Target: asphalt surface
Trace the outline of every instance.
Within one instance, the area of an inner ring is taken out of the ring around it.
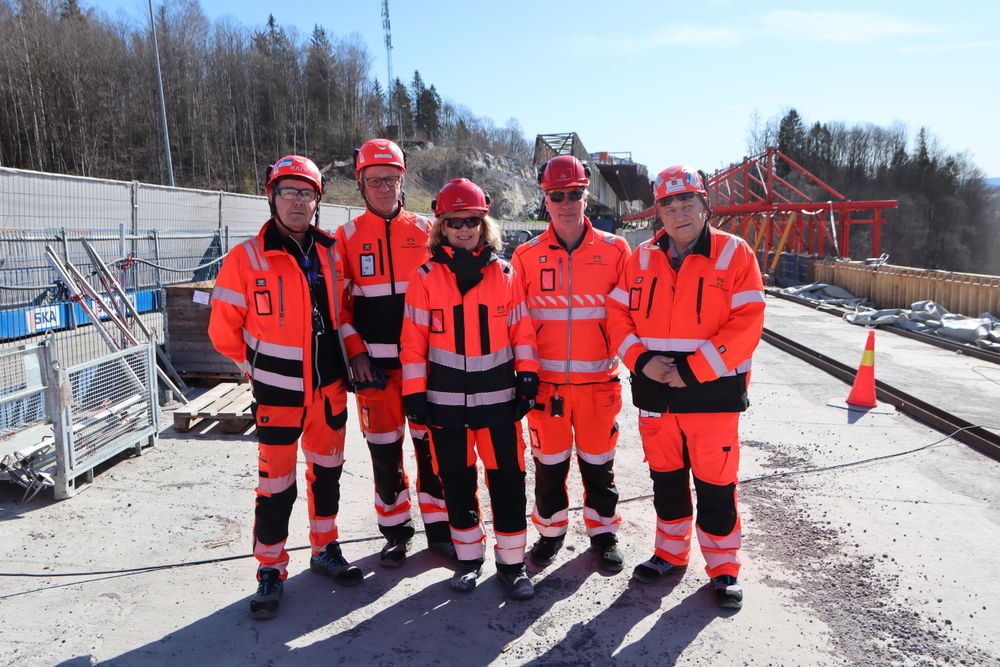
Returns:
[[[462,595],[449,589],[450,563],[426,550],[420,534],[403,569],[381,568],[367,450],[351,412],[339,526],[346,556],[362,568],[366,580],[356,588],[342,588],[308,571],[308,548],[294,551],[279,617],[257,622],[246,616],[255,581],[250,539],[256,452],[253,435],[225,436],[213,429],[181,435],[167,428],[156,447],[100,467],[94,483],[67,502],[40,498],[22,506],[19,488],[0,484],[0,573],[0,597],[0,664],[33,665],[488,665],[832,665],[949,664],[1000,665],[1000,582],[993,572],[1000,535],[1000,464],[899,414],[855,414],[826,405],[847,395],[848,386],[762,343],[755,357],[750,408],[742,421],[743,610],[723,612],[715,606],[696,545],[687,573],[650,586],[630,580],[631,568],[652,554],[654,519],[650,486],[631,405],[623,409],[616,467],[623,520],[619,535],[627,561],[624,573],[600,575],[583,530],[579,476],[571,474],[572,524],[566,545],[552,565],[532,572],[538,595],[526,603],[505,600],[490,561],[476,591]],[[768,298],[768,327],[790,321],[794,332],[834,339],[845,363],[858,363],[864,344],[864,330],[808,309]],[[926,368],[931,347],[918,346],[915,359],[889,364],[888,337],[880,334],[876,346],[876,375],[892,366]],[[308,543],[302,471],[289,544],[300,548]],[[968,404],[966,386],[948,374],[935,396]]]

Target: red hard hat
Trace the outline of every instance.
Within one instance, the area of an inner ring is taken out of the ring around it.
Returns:
[[[372,139],[362,144],[354,153],[355,169],[355,178],[360,178],[361,172],[364,168],[377,165],[385,165],[398,167],[405,175],[405,155],[401,148],[393,141],[386,139]]]
[[[432,203],[435,215],[440,216],[446,213],[461,210],[477,210],[485,214],[489,212],[490,198],[481,188],[467,178],[457,178],[449,181],[440,191]]]
[[[541,166],[538,178],[539,183],[544,191],[560,188],[579,187],[588,187],[591,173],[589,167],[572,155],[563,155],[553,158]]]
[[[270,166],[265,191],[268,196],[274,184],[282,178],[293,177],[299,178],[310,182],[318,193],[322,194],[324,188],[323,184],[324,180],[316,164],[310,159],[296,155],[289,155],[279,159],[275,164]]]
[[[666,168],[658,174],[653,184],[654,202],[663,198],[686,193],[696,193],[707,196],[704,179],[701,172],[691,167],[680,165]]]

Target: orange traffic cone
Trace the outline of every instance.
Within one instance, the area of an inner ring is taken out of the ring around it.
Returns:
[[[859,367],[850,393],[846,401],[849,406],[867,408],[877,407],[875,387],[874,360],[874,331],[870,329],[861,362]]]

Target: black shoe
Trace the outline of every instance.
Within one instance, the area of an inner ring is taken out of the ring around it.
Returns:
[[[611,573],[616,573],[621,571],[624,566],[624,559],[618,547],[617,539],[614,534],[604,533],[591,538],[591,547],[599,556],[599,566],[601,570]]]
[[[283,589],[283,582],[280,577],[280,572],[276,568],[263,567],[258,570],[257,576],[258,580],[258,586],[250,605],[250,616],[255,619],[264,620],[270,619],[277,615],[279,604]]]
[[[380,561],[383,566],[388,567],[396,568],[400,567],[404,564],[410,540],[407,538],[389,537],[386,544],[382,549],[380,555]]]
[[[672,564],[654,554],[650,559],[636,566],[633,571],[633,578],[644,583],[653,583],[668,575],[681,572],[686,569],[686,566],[680,566]]]
[[[457,558],[456,551],[454,544],[450,541],[432,542],[428,542],[428,550],[453,560]]]
[[[523,563],[519,566],[502,566],[498,567],[497,576],[509,597],[516,600],[525,600],[534,596],[534,588],[532,583],[526,572]]]
[[[459,561],[459,566],[453,574],[450,584],[452,589],[461,592],[470,592],[476,587],[478,579],[480,575],[484,561],[479,559],[470,561]]]
[[[351,564],[344,558],[339,544],[335,541],[327,545],[324,552],[319,555],[312,556],[310,560],[310,568],[313,572],[327,576],[346,586],[355,586],[363,581],[363,572],[356,566]]]
[[[718,605],[723,608],[734,609],[740,609],[742,606],[743,594],[742,588],[736,577],[729,575],[722,575],[712,579],[716,600]]]
[[[539,566],[543,567],[552,563],[563,544],[564,536],[552,537],[542,536],[530,549],[529,555],[533,563]]]

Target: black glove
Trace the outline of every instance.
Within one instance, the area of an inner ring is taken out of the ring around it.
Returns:
[[[355,389],[358,390],[373,388],[380,391],[384,390],[387,384],[388,377],[384,371],[378,366],[372,363],[371,368],[371,372],[374,377],[374,381],[355,382]]]
[[[515,421],[519,421],[534,408],[539,386],[539,378],[537,374],[532,372],[523,372],[517,374],[516,386]]]
[[[427,396],[425,392],[403,396],[403,406],[407,419],[417,425],[427,426],[430,420],[428,411]]]

